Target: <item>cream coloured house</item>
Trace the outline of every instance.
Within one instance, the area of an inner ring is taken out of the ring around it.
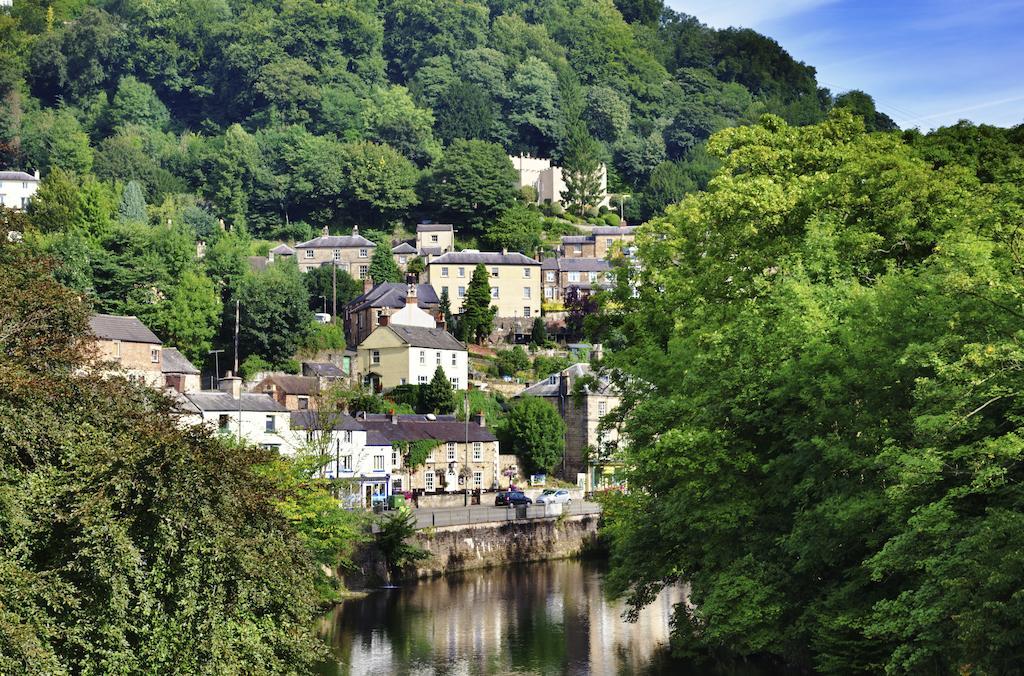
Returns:
[[[465,345],[456,339],[443,328],[419,326],[406,326],[386,323],[376,328],[357,348],[357,371],[362,381],[376,390],[390,389],[405,384],[424,384],[430,382],[438,366],[442,368],[455,389],[467,389],[468,379],[468,354]]]
[[[525,155],[509,156],[518,175],[518,187],[533,187],[537,195],[537,203],[562,203],[562,195],[566,188],[562,168],[551,164],[551,160],[546,158],[536,158]],[[607,192],[607,170],[605,164],[600,164],[600,192],[601,198],[595,206],[609,206],[610,198]]]
[[[359,235],[358,226],[354,227],[351,236],[332,236],[325,225],[321,236],[295,245],[295,257],[301,271],[306,272],[324,265],[337,265],[355,279],[363,279],[368,276],[370,263],[376,246],[373,242]]]
[[[430,262],[427,267],[429,282],[439,296],[447,289],[453,314],[461,313],[464,298],[474,271],[478,264],[483,264],[488,272],[493,307],[497,307],[496,318],[532,318],[540,315],[541,301],[541,262],[520,253],[463,251],[447,253]]]

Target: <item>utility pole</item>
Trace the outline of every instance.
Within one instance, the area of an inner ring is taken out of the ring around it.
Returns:
[[[332,260],[332,323],[337,324],[337,278],[336,274],[337,268],[337,263]]]
[[[464,506],[468,506],[470,477],[472,473],[469,466],[469,449],[468,440],[469,418],[469,398],[467,389],[464,399],[465,423],[465,483]]]
[[[236,299],[236,311],[234,341],[234,377],[239,379],[238,414],[237,428],[238,430],[238,442],[241,443],[242,439],[242,406],[241,377],[239,371],[239,329],[240,307],[240,301]]]
[[[240,301],[236,299],[236,311],[234,337],[234,375],[239,376],[239,329],[240,307]]]

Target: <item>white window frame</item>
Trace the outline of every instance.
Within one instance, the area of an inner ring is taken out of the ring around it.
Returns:
[[[500,297],[500,291],[499,287],[490,287],[491,294],[491,298],[494,299],[499,299]]]
[[[464,298],[466,293],[466,287],[462,286],[459,286],[457,290],[458,298]]]
[[[482,461],[482,442],[476,441],[473,444],[473,457],[472,455],[474,461]]]
[[[307,259],[313,259],[315,254],[313,250],[311,249],[308,249],[304,250],[304,257]]]
[[[531,287],[526,286],[528,287],[523,287],[523,299],[532,299],[532,291]]]
[[[494,278],[500,277],[499,276],[499,268],[497,267],[492,267],[490,272],[490,276]]]
[[[435,492],[435,478],[433,470],[428,470],[425,474],[425,492]]]
[[[340,464],[339,471],[352,471],[352,464],[353,456],[350,454],[340,455]]]
[[[569,283],[578,283],[580,280],[579,271],[571,271],[567,273]]]
[[[550,270],[546,272],[546,281],[552,283],[556,281],[556,275],[555,271],[551,270]]]
[[[449,268],[446,266],[442,266],[441,269],[441,277],[444,278],[448,278],[449,276]]]
[[[531,268],[529,267],[524,267],[523,270],[523,278],[527,279],[531,278]]]
[[[381,361],[381,357],[380,350],[371,350],[371,365],[380,365]]]
[[[359,258],[368,258],[368,249],[364,248],[360,248],[359,251],[359,255],[358,253]]]
[[[482,486],[482,482],[483,472],[478,470],[473,472],[474,487],[481,488]]]
[[[419,353],[419,362],[421,365],[425,365],[425,350],[420,350]]]
[[[378,455],[373,455],[373,471],[378,471],[383,472],[385,468],[385,455],[382,454]]]
[[[524,306],[524,318],[530,318],[532,313],[531,312],[531,307],[529,306]]]
[[[463,278],[465,277],[465,267],[458,267],[458,277]]]
[[[334,249],[333,252],[333,260],[336,261],[340,261],[341,259],[341,250],[339,249]]]
[[[446,456],[448,462],[452,462],[456,461],[457,447],[455,442],[449,441],[446,446],[446,450],[447,452]]]

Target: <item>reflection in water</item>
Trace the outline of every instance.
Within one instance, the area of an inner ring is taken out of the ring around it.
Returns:
[[[574,560],[469,573],[425,582],[402,589],[375,592],[363,600],[346,602],[324,617],[321,632],[332,648],[334,660],[324,667],[324,673],[350,676],[402,674],[591,674],[682,673],[684,665],[659,668],[650,666],[667,642],[672,606],[683,598],[681,589],[668,589],[643,611],[635,624],[622,620],[623,603],[608,600],[603,593],[601,568]]]

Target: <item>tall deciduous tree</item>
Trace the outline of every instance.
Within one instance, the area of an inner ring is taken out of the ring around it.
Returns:
[[[292,357],[309,331],[312,320],[308,292],[296,265],[288,262],[281,262],[270,266],[264,271],[247,275],[239,283],[233,299],[240,301],[239,346],[241,359],[257,354],[272,363],[279,363]],[[225,327],[233,327],[235,311],[234,302],[225,305]]]
[[[513,403],[501,424],[499,434],[503,451],[515,454],[532,471],[552,473],[563,459],[565,444],[565,424],[558,412],[550,403],[539,397],[523,396]]]
[[[459,224],[466,224],[479,231],[483,225],[496,219],[516,201],[516,186],[517,174],[506,152],[500,145],[478,140],[456,140],[448,149],[438,165],[432,181],[430,192],[433,204],[447,217]]]

